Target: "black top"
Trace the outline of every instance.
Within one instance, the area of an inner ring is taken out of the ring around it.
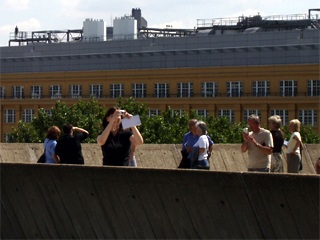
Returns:
[[[88,137],[88,133],[77,133],[79,134],[65,136],[60,140],[58,141],[55,149],[55,153],[59,156],[60,160],[60,163],[65,164],[84,164],[84,159],[81,150],[81,146],[80,142],[84,140]]]
[[[101,146],[102,151],[103,155],[103,165],[120,166],[128,166],[129,164],[130,150],[131,145],[130,138],[131,137],[133,133],[132,132],[128,130],[124,131],[125,130],[119,130],[115,137],[110,131],[110,133],[107,140],[104,145]]]
[[[273,139],[274,146],[273,151],[275,153],[280,153],[282,152],[282,148],[284,141],[284,134],[280,129],[278,130],[272,130],[270,131],[272,135]]]

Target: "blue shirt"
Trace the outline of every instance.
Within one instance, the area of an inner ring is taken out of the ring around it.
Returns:
[[[193,147],[195,143],[199,140],[199,136],[198,135],[194,136],[191,132],[189,132],[184,135],[183,140],[182,150],[184,150],[188,147]],[[209,143],[209,147],[213,145],[214,143],[208,135],[206,135],[208,138]],[[189,159],[191,156],[191,151],[188,156]]]
[[[56,140],[51,140],[47,138],[46,138],[44,142],[44,148],[46,149],[45,153],[46,157],[46,162],[44,163],[55,163],[57,162],[53,159],[52,155],[55,154],[55,149],[57,142]]]

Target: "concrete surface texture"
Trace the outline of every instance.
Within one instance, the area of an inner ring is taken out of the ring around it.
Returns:
[[[144,144],[136,149],[137,167],[148,168],[176,169],[180,162],[181,158],[181,144]],[[241,153],[241,144],[215,144],[210,161],[210,171],[222,171],[243,172],[247,171],[248,155],[247,153]],[[11,143],[0,143],[0,162],[15,163],[36,163],[37,160],[43,152],[43,144]],[[315,162],[320,156],[320,145],[316,144],[306,144],[306,148],[303,152],[303,170],[299,173],[304,174],[315,174]],[[85,161],[85,165],[94,166],[102,166],[102,152],[100,146],[97,144],[82,144],[82,150]],[[284,152],[283,156],[286,172],[286,157]]]
[[[1,163],[1,239],[8,239],[319,239],[319,175],[223,172],[218,172],[199,170],[148,169],[144,168],[33,164]]]

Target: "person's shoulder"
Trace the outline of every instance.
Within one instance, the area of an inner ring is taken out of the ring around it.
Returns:
[[[268,129],[260,128],[260,132],[263,133],[267,134],[271,134],[271,133]]]
[[[293,132],[293,134],[291,135],[299,137],[301,136],[300,133],[301,132]]]
[[[52,145],[56,145],[57,143],[57,141],[55,140],[50,140],[49,144]]]
[[[200,137],[199,135],[199,140],[206,142],[207,140],[209,143],[208,137],[205,135],[201,135]]]
[[[184,137],[190,136],[189,135],[192,133],[190,131],[186,133],[185,132]]]

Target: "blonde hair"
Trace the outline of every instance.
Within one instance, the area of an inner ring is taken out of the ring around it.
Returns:
[[[294,130],[295,132],[299,132],[300,131],[300,127],[301,123],[298,119],[294,119],[290,121],[289,124],[293,123],[294,125]]]
[[[280,128],[282,124],[282,121],[280,116],[278,115],[274,115],[268,118],[269,123],[270,121],[276,128]]]

